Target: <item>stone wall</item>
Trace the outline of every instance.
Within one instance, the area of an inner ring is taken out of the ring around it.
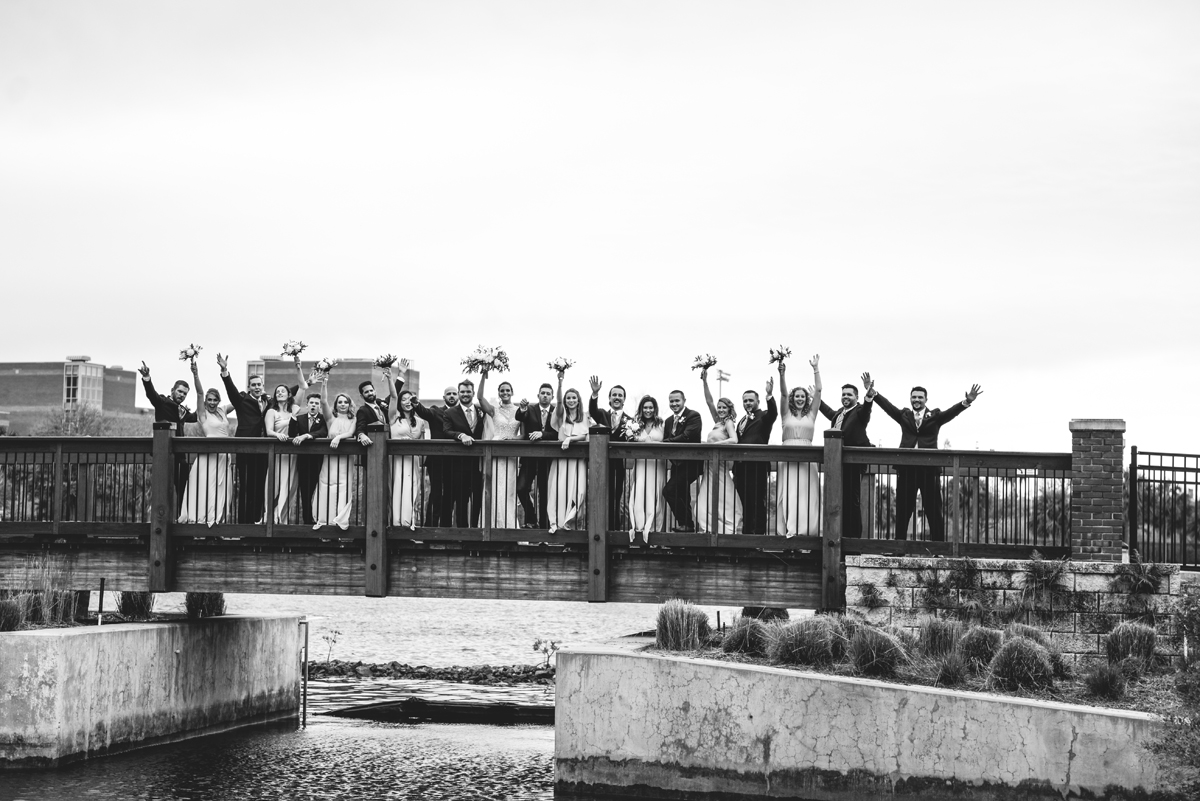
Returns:
[[[298,717],[300,683],[298,618],[293,616],[255,617],[228,616],[189,621],[33,630],[0,634],[0,768],[49,765],[94,755]]]
[[[556,699],[555,766],[556,790],[675,799],[685,793],[754,798],[977,800],[1130,797],[1119,788],[1158,790],[1158,769],[1144,747],[1160,726],[1151,715],[786,670],[778,668],[596,649],[575,649],[559,652]]]
[[[963,616],[980,609],[992,610],[987,625],[1000,625],[998,611],[1020,603],[1028,562],[1014,560],[852,556],[846,558],[846,593],[847,613],[861,615],[872,622],[914,628],[928,616]],[[1104,652],[1104,636],[1119,622],[1139,618],[1143,607],[1112,586],[1120,564],[1108,562],[1069,562],[1064,575],[1064,591],[1054,594],[1047,609],[1025,612],[1016,619],[1038,626],[1051,633],[1064,654],[1080,665],[1099,658]],[[1174,655],[1177,649],[1168,641],[1173,626],[1170,611],[1174,599],[1182,592],[1178,565],[1160,565],[1168,575],[1162,580],[1161,592],[1148,599],[1148,607],[1155,612],[1161,654]]]

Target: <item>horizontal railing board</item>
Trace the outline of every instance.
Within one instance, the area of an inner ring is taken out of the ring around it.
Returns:
[[[716,453],[720,461],[777,462],[781,461],[820,464],[823,460],[823,449],[818,447],[772,445],[739,445],[679,443],[665,444],[609,443],[609,458],[640,459],[658,459],[682,461],[706,461],[711,453]]]
[[[853,538],[841,538],[843,553],[854,555],[900,555],[953,557],[953,543],[918,540],[888,540]],[[1026,544],[959,543],[959,556],[969,556],[974,558],[1025,559],[1036,549],[1044,558],[1059,558],[1070,555],[1070,547],[1030,545]]]
[[[951,467],[957,458],[961,469],[974,468],[1040,469],[1069,472],[1071,468],[1071,453],[1040,453],[944,450],[938,449],[907,449],[846,447],[844,451],[844,461],[849,464]]]

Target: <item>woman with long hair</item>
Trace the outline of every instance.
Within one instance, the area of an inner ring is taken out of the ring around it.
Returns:
[[[560,528],[570,528],[576,520],[582,521],[585,506],[587,482],[587,458],[561,457],[552,460],[549,470],[547,486],[547,509],[551,534]],[[572,442],[587,442],[589,425],[580,393],[574,387],[563,392],[564,372],[558,371],[557,404],[555,411],[555,424],[563,450],[567,452]]]
[[[776,527],[778,536],[817,535],[820,531],[820,480],[818,468],[812,463],[789,461],[779,461],[777,470],[776,495]],[[812,445],[817,414],[820,408],[822,385],[819,369],[819,355],[814,355],[810,361],[814,376],[814,384],[808,388],[795,387],[789,392],[786,383],[786,368],[784,362],[779,361],[780,391],[785,401],[781,416],[783,445]]]
[[[699,531],[730,535],[738,533],[741,519],[741,505],[728,463],[719,460],[716,474],[710,465],[696,483],[696,503],[693,512]],[[737,408],[731,400],[723,397],[714,402],[707,380],[707,367],[700,371],[705,399],[715,424],[707,436],[706,443],[737,442]],[[714,521],[712,513],[713,493],[717,495],[718,514]]]
[[[423,482],[419,456],[415,454],[392,456],[392,525],[415,529],[418,523],[417,516],[421,507],[419,499]],[[402,389],[408,378],[408,367],[406,360],[401,360],[396,384],[397,402],[392,413],[391,440],[422,440],[429,425],[416,414],[416,398],[413,392]]]
[[[269,470],[266,480],[264,516],[273,513],[275,524],[289,524],[293,522],[293,513],[297,507],[298,487],[297,455],[287,450],[276,449],[275,457],[274,493],[270,485],[271,479]],[[301,368],[299,355],[294,358],[299,381],[297,394],[293,394],[290,388],[282,384],[276,386],[270,396],[264,417],[264,425],[268,437],[274,437],[282,443],[291,442],[290,427],[295,417],[305,410],[296,399],[303,396],[309,389]]]
[[[668,472],[666,460],[657,459],[634,459],[628,506],[631,524],[630,541],[634,541],[639,531],[648,545],[651,530],[661,531],[665,523],[665,512],[662,491]],[[663,442],[664,424],[660,414],[657,399],[645,394],[638,403],[635,423],[627,433],[627,440],[634,442]]]
[[[516,456],[507,457],[497,456],[492,459],[491,493],[492,507],[492,527],[515,529],[521,528],[517,518],[517,502],[518,460]],[[494,406],[484,396],[483,388],[488,374],[486,368],[481,375],[478,396],[480,406],[485,415],[484,438],[494,440],[523,440],[521,421],[517,419],[518,406],[512,402],[514,392],[512,385],[506,380],[499,384],[497,390],[500,403]]]
[[[344,530],[348,528],[352,514],[355,488],[354,456],[344,453],[325,457],[318,478],[313,503],[315,531],[326,524],[333,524]],[[331,410],[324,400],[324,382],[322,382],[322,410],[329,422],[330,447],[335,451],[343,440],[354,438],[355,422],[355,410],[350,396],[342,392],[336,396]]]
[[[225,522],[229,509],[230,453],[200,453],[192,464],[188,481],[183,497],[179,523],[195,523],[210,526]],[[204,398],[203,404],[196,411],[199,435],[204,437],[225,438],[232,436],[227,415],[232,406],[221,407],[221,394],[215,389],[203,390],[196,363],[193,359],[191,366],[197,395]]]

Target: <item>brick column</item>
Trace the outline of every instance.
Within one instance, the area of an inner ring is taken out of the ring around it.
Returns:
[[[1071,536],[1072,560],[1118,561],[1122,558],[1125,510],[1123,503],[1123,458],[1125,421],[1117,419],[1081,419],[1069,421],[1072,438]]]

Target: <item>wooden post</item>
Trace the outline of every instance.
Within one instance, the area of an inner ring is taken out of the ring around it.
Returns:
[[[175,511],[174,488],[175,465],[172,444],[174,425],[168,421],[153,423],[150,539],[148,559],[147,589],[151,592],[169,592],[171,579],[170,526]]]
[[[607,542],[608,520],[608,469],[610,428],[601,426],[594,426],[589,429],[588,456],[587,525],[589,551],[588,568],[588,602],[606,602],[608,582],[608,559]]]
[[[495,521],[493,519],[494,505],[491,500],[492,490],[492,478],[494,466],[494,452],[492,446],[486,442],[479,442],[482,447],[482,486],[480,496],[482,507],[481,521],[482,525],[482,541],[490,541],[492,529]]]
[[[366,432],[372,443],[366,449],[366,490],[364,494],[366,539],[365,556],[365,594],[369,597],[385,597],[387,593],[387,568],[386,523],[389,499],[387,495],[388,479],[388,467],[387,448],[388,431],[386,425],[380,422],[368,424]]]
[[[959,499],[960,491],[960,457],[954,455],[952,459],[950,487],[951,503],[951,530],[952,556],[957,558],[960,554],[961,528],[961,516]]]
[[[268,466],[264,507],[264,521],[265,537],[274,537],[274,515],[276,507],[277,478],[276,449],[275,444],[278,440],[272,439],[268,444]]]
[[[706,483],[710,492],[709,505],[709,545],[716,548],[718,541],[718,529],[723,519],[721,515],[721,502],[720,493],[724,486],[720,464],[720,450],[712,448],[706,467],[709,479]],[[735,535],[740,532],[732,531],[727,534]],[[725,503],[730,503],[732,499],[726,498]]]
[[[825,611],[841,609],[843,604],[843,596],[841,584],[841,548],[843,513],[843,431],[825,430],[824,435],[824,468],[825,472],[822,565],[822,606]]]

